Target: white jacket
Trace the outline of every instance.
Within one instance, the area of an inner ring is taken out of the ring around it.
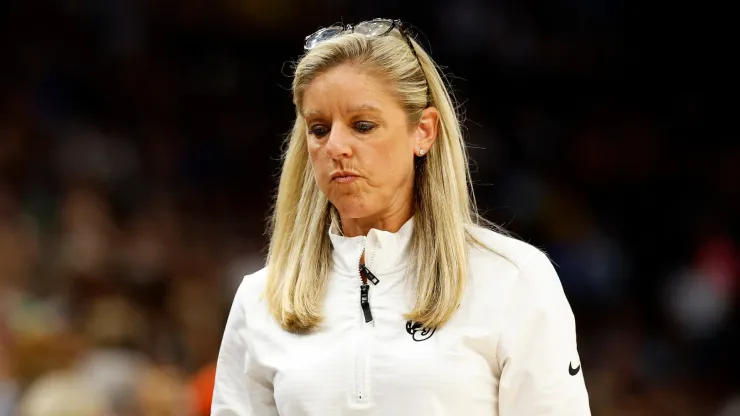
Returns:
[[[357,415],[380,416],[479,416],[590,415],[588,398],[577,350],[575,321],[556,272],[546,255],[528,244],[488,230],[475,229],[476,236],[499,254],[476,248],[469,249],[469,283],[459,309],[446,326],[430,332],[402,319],[414,303],[413,292],[404,275],[407,268],[406,253],[413,227],[413,218],[396,233],[371,229],[367,236],[349,238],[330,233],[333,246],[333,267],[324,305],[325,319],[319,330],[306,336],[285,332],[270,315],[262,295],[266,278],[265,269],[245,277],[236,294],[223,337],[218,360],[211,416],[332,416]],[[379,279],[376,285],[370,284],[369,303],[373,320],[367,324],[360,303],[362,281],[357,267],[364,246],[367,268]]]

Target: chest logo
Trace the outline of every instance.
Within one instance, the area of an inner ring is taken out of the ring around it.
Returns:
[[[424,341],[430,338],[434,334],[435,330],[434,328],[424,328],[421,323],[411,322],[413,321],[407,321],[406,325],[406,329],[407,333],[411,335],[413,340],[419,342]]]

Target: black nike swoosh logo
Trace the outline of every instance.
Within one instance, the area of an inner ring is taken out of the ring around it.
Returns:
[[[572,377],[573,376],[577,375],[581,368],[581,367],[580,363],[579,366],[575,368],[572,367],[572,363],[569,363],[569,373]]]

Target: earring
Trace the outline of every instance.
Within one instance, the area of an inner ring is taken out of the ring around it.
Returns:
[[[425,151],[423,150],[425,149],[419,149],[419,155],[422,156],[423,156]]]

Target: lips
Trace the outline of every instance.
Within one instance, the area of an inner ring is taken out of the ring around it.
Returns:
[[[344,183],[350,183],[357,179],[359,175],[353,172],[349,171],[339,171],[331,174],[331,179],[333,182]]]

